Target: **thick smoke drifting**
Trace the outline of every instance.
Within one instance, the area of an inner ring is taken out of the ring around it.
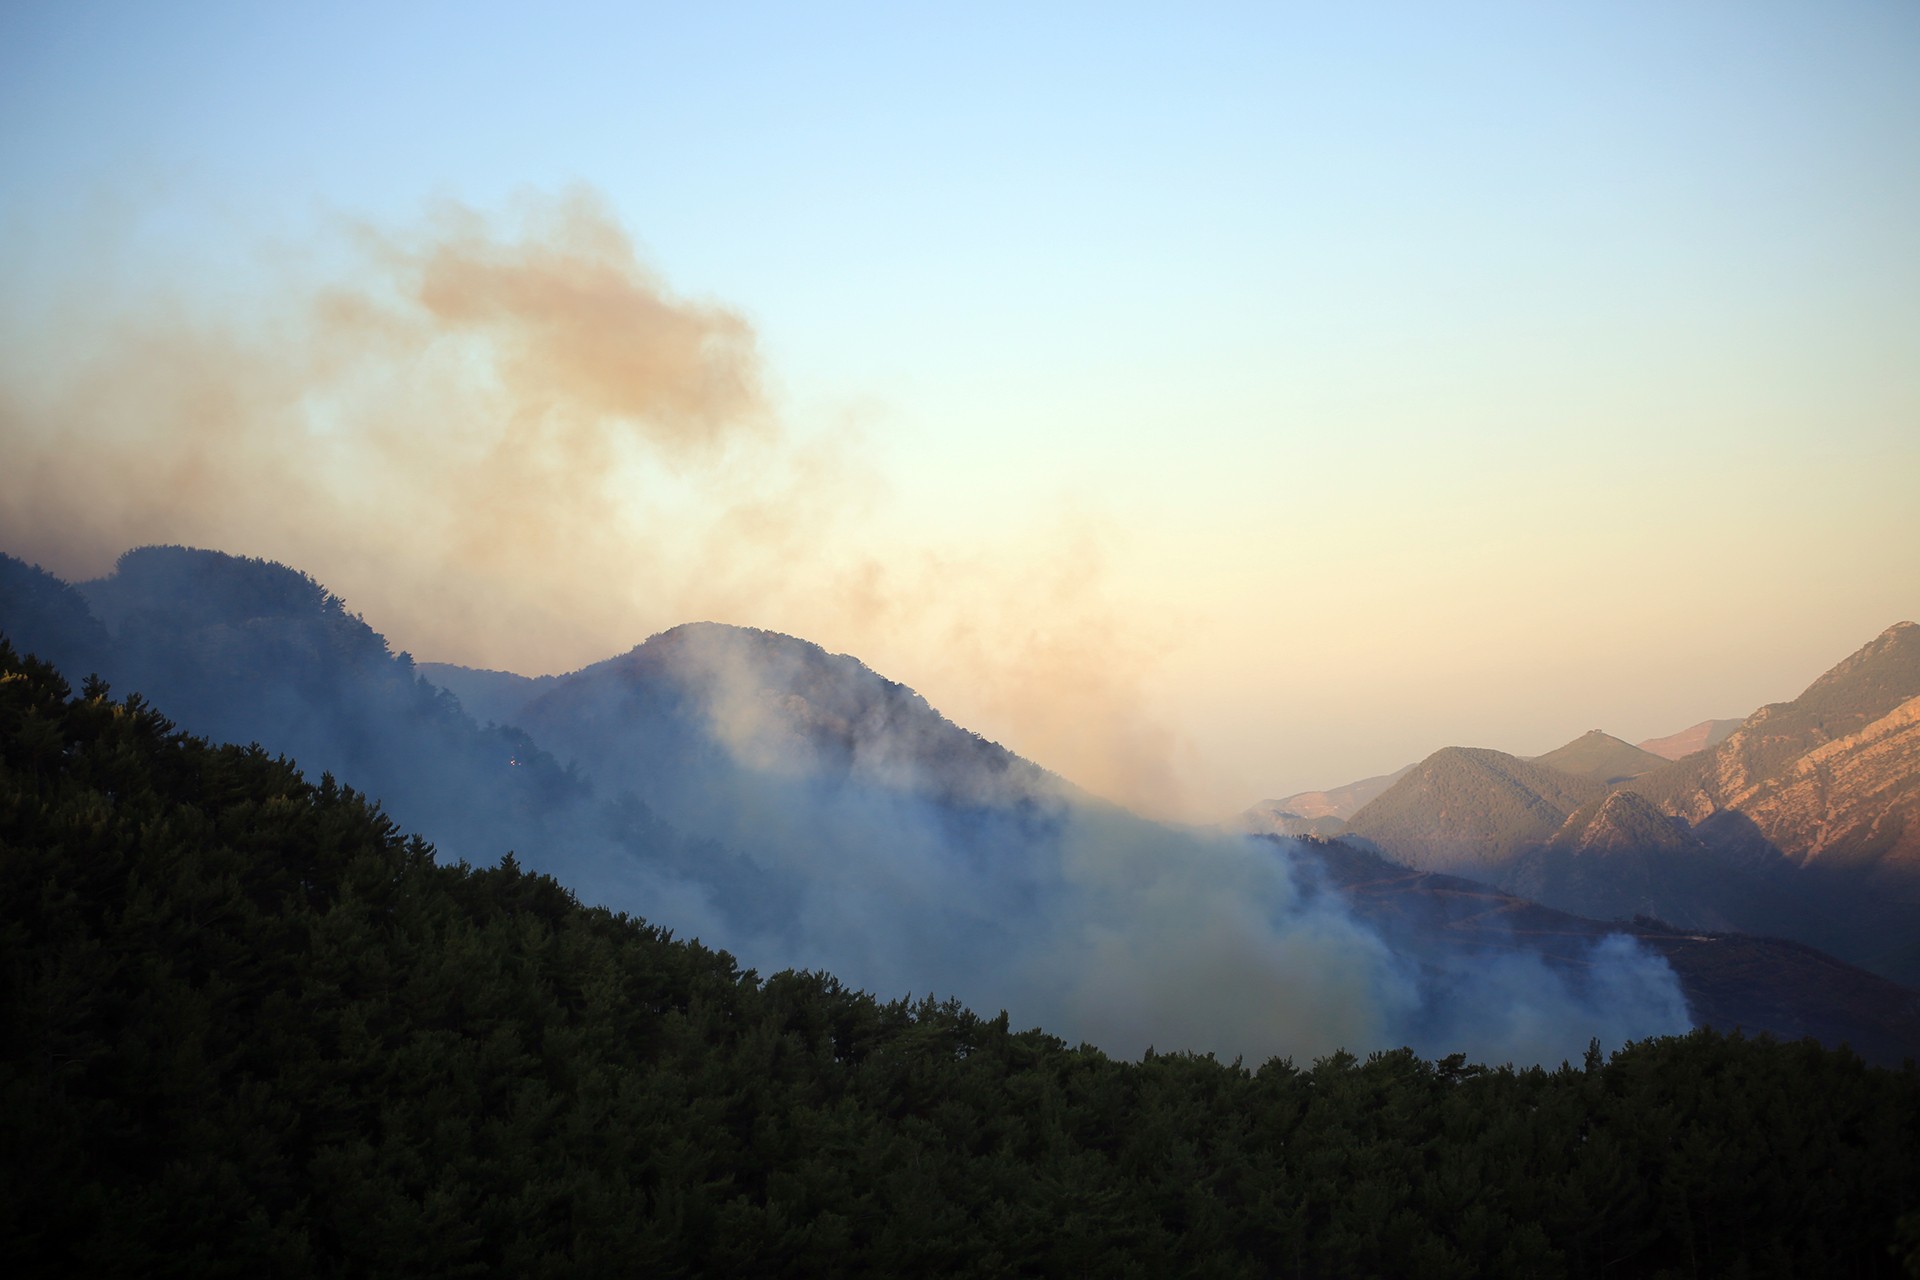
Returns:
[[[27,375],[10,343],[9,392],[24,382],[41,396],[7,395],[5,429],[27,464],[8,471],[4,533],[10,545],[69,572],[98,569],[129,544],[171,541],[227,546],[316,567],[376,611],[390,601],[423,650],[450,647],[475,624],[496,638],[509,629],[493,616],[504,592],[515,604],[522,643],[503,656],[522,665],[611,621],[576,579],[644,551],[650,503],[630,489],[666,468],[709,465],[768,430],[753,335],[739,314],[675,298],[641,267],[623,233],[588,196],[528,210],[516,234],[501,235],[467,209],[445,208],[426,230],[400,236],[355,228],[359,254],[345,282],[278,281],[273,294],[211,314],[193,297],[126,302],[132,309],[65,336],[83,349],[70,383],[48,389]]]
[[[1174,739],[1143,710],[1139,690],[1156,652],[1145,622],[1113,607],[1101,588],[1110,531],[1074,516],[1044,515],[1024,527],[983,530],[971,547],[902,546],[869,521],[887,502],[868,439],[844,421],[792,425],[774,402],[752,323],[736,308],[677,295],[650,269],[604,203],[583,190],[555,200],[529,196],[508,219],[445,203],[418,228],[343,227],[333,242],[268,256],[248,289],[92,279],[47,309],[0,306],[0,546],[77,580],[101,574],[127,546],[170,543],[216,547],[302,566],[348,596],[406,649],[439,660],[531,672],[569,669],[688,618],[719,617],[820,637],[908,673],[953,709],[1102,792],[1161,813],[1181,808]]]
[[[1576,1059],[1592,1036],[1609,1043],[1688,1027],[1686,1006],[1668,965],[1623,936],[1605,939],[1571,965],[1507,938],[1498,952],[1386,937],[1351,912],[1286,845],[1158,825],[1103,803],[950,724],[908,690],[800,642],[722,627],[686,627],[568,681],[529,704],[523,719],[541,739],[581,760],[602,788],[629,787],[666,820],[740,852],[753,870],[703,898],[706,934],[754,963],[811,965],[892,994],[904,983],[966,1000],[1130,1056],[1155,1045],[1261,1058],[1409,1044],[1434,1056],[1460,1050],[1495,1062]]]
[[[0,558],[0,630],[73,671],[98,671],[123,690],[141,690],[189,729],[223,741],[256,742],[378,797],[401,824],[436,841],[443,856],[490,864],[509,849],[594,903],[625,910],[729,950],[762,971],[811,966],[884,995],[939,993],[1132,1056],[1148,1047],[1204,1049],[1254,1059],[1411,1045],[1426,1053],[1528,1061],[1575,1057],[1594,1035],[1608,1042],[1685,1028],[1687,1015],[1671,971],[1622,937],[1548,956],[1520,938],[1379,929],[1355,913],[1299,845],[1165,827],[1108,804],[943,718],[912,690],[795,638],[711,624],[678,627],[623,655],[554,681],[447,671],[498,724],[483,728],[319,584],[279,565],[177,548],[149,548],[123,556],[114,575],[74,590],[17,561]]]
[[[534,671],[579,664],[688,617],[730,616],[832,639],[942,692],[941,704],[1131,806],[1166,811],[1179,805],[1174,743],[1139,707],[1155,647],[1100,591],[1107,540],[1096,524],[1069,519],[983,538],[977,548],[873,549],[861,513],[883,500],[858,433],[792,430],[772,403],[751,325],[739,311],[667,290],[599,202],[581,194],[527,205],[508,226],[450,205],[417,230],[350,229],[344,264],[317,283],[291,267],[259,296],[214,304],[211,294],[74,299],[58,325],[12,313],[0,352],[0,546],[79,579],[103,572],[128,545],[173,542],[221,547],[301,565],[423,657]],[[661,684],[673,697],[593,731],[582,709],[527,708],[532,740],[466,725],[337,610],[317,638],[299,610],[247,621],[249,585],[220,622],[166,612],[207,586],[193,562],[149,556],[138,600],[101,585],[91,595],[116,633],[116,681],[162,700],[193,729],[266,744],[375,793],[452,855],[490,862],[511,846],[583,894],[729,947],[763,969],[811,964],[875,989],[948,992],[1129,1054],[1154,1043],[1258,1056],[1395,1044],[1499,1058],[1575,1054],[1597,1030],[1641,1035],[1684,1025],[1672,977],[1630,949],[1602,948],[1583,972],[1508,950],[1502,960],[1411,950],[1355,918],[1282,848],[1161,827],[1113,808],[960,732],[910,695],[863,701],[858,679],[724,629],[689,629]],[[222,694],[233,663],[254,663],[247,699]],[[538,747],[579,762],[591,786],[569,778]],[[323,657],[356,655],[330,675]]]

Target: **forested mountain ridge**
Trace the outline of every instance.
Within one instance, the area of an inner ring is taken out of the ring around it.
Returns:
[[[50,658],[162,702],[182,727],[213,740],[260,744],[376,796],[386,811],[415,828],[432,831],[439,847],[458,856],[491,861],[507,848],[594,897],[617,893],[632,880],[634,865],[693,868],[710,880],[741,877],[741,860],[729,851],[691,840],[627,794],[598,792],[516,727],[477,724],[452,696],[419,676],[410,654],[393,652],[383,637],[310,576],[275,562],[185,547],[143,547],[122,555],[111,574],[72,588],[36,567],[0,554],[0,632],[40,637]]]
[[[319,584],[290,568],[209,551],[159,547],[127,555],[111,580],[86,585],[118,621],[99,671],[112,682],[147,672],[190,729],[215,729],[308,759],[418,821],[450,854],[488,862],[509,847],[592,903],[640,911],[764,966],[826,968],[864,986],[948,990],[1128,1055],[1168,1042],[1250,1056],[1399,1043],[1529,1062],[1559,1060],[1596,1035],[1607,1045],[1688,1027],[1684,991],[1656,956],[1616,947],[1576,965],[1529,964],[1538,1016],[1512,1020],[1471,953],[1406,956],[1328,899],[1306,905],[1289,858],[1223,834],[1162,826],[1093,799],[940,716],[908,688],[796,638],[719,626],[677,627],[620,658],[548,684],[553,709],[577,698],[585,714],[540,722],[542,738],[497,723],[485,729]],[[70,613],[75,599],[30,566],[0,560],[0,630],[47,624],[35,612],[49,600]]]
[[[881,1002],[817,973],[758,975],[630,917],[588,908],[545,876],[441,863],[361,797],[252,749],[217,748],[175,732],[155,709],[92,684],[74,697],[56,673],[0,644],[0,1241],[16,1274],[674,1274],[1611,1275],[1623,1272],[1920,1275],[1920,1074],[1868,1067],[1850,1053],[1701,1034],[1643,1042],[1560,1070],[1492,1068],[1398,1052],[1246,1066],[1181,1054],[1127,1063],[934,1000]]]
[[[1441,938],[1419,953],[1331,900],[1301,895],[1294,853],[1160,826],[1082,795],[1049,773],[948,721],[909,688],[797,638],[705,623],[672,629],[603,664],[543,681],[483,674],[497,690],[538,695],[486,730],[317,582],[285,566],[178,547],[131,552],[110,578],[86,585],[114,626],[92,620],[79,594],[20,562],[0,560],[0,623],[107,647],[98,670],[115,683],[144,678],[185,707],[182,723],[307,759],[388,803],[453,855],[490,862],[508,847],[591,902],[642,911],[763,965],[824,967],[864,986],[954,990],[1120,1052],[1173,1043],[1255,1055],[1389,1044],[1553,1062],[1597,1034],[1608,1044],[1686,1027],[1692,993],[1650,953],[1605,951],[1570,958],[1528,943],[1514,972],[1485,970],[1479,950]],[[1864,1045],[1889,1043],[1885,1012],[1867,1003],[1863,1022],[1751,1021]],[[1518,981],[1535,1016],[1510,1016]],[[1504,757],[1513,777],[1552,771]],[[1774,972],[1760,964],[1747,977],[1757,990]],[[1725,931],[1715,915],[1680,923]]]
[[[1548,842],[1575,808],[1604,794],[1606,784],[1488,748],[1448,747],[1432,754],[1355,814],[1345,829],[1417,870],[1462,871],[1475,867],[1497,868],[1517,854]]]
[[[453,699],[417,676],[410,654],[392,654],[385,640],[333,594],[303,573],[273,562],[179,547],[143,547],[122,555],[111,574],[73,588],[11,557],[0,556],[0,629],[28,628],[26,635],[48,632],[46,601],[58,601],[60,628],[40,642],[48,659],[164,702],[183,725],[216,741],[259,742],[366,787],[377,784],[384,805],[410,823],[431,828],[450,847],[484,848],[505,832],[510,840],[580,800],[580,784],[518,730],[477,727]]]
[[[423,661],[416,664],[419,673],[434,684],[454,694],[468,712],[480,723],[516,724],[521,708],[558,679],[552,675],[530,677],[511,672],[463,667],[456,664]]]
[[[1662,767],[1667,761],[1662,757],[1595,729],[1553,751],[1533,758],[1534,762],[1568,773],[1593,779],[1611,785]]]

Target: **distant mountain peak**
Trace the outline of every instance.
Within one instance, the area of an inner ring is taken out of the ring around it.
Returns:
[[[1327,790],[1307,791],[1264,801],[1248,810],[1234,821],[1243,829],[1255,833],[1296,834],[1328,834],[1417,766],[1417,761],[1388,774],[1366,778]],[[1295,830],[1282,830],[1272,825],[1271,819],[1286,819],[1318,825]]]
[[[1455,746],[1437,750],[1362,809],[1350,820],[1348,831],[1376,843],[1397,860],[1423,870],[1479,867],[1502,863],[1519,851],[1545,843],[1560,829],[1570,812],[1602,793],[1604,785],[1592,779],[1491,749]]]
[[[1593,729],[1554,751],[1533,758],[1533,762],[1571,774],[1611,784],[1650,772],[1666,763],[1666,758],[1634,746],[1599,729]]]
[[[1894,688],[1910,690],[1920,675],[1920,625],[1905,620],[1894,624],[1818,678],[1794,702],[1801,706],[1817,706],[1823,710],[1836,703],[1847,710],[1884,713],[1888,702],[1899,700],[1887,691]]]
[[[624,654],[557,679],[521,708],[521,724],[546,740],[564,743],[582,763],[623,755],[613,744],[639,734],[689,750],[723,749],[740,765],[774,773],[806,772],[925,793],[962,803],[996,804],[1071,792],[1070,784],[994,742],[953,723],[911,688],[877,673],[858,659],[784,633],[714,622],[694,622],[661,631]],[[677,768],[671,749],[654,762],[663,775]]]
[[[1673,761],[1717,745],[1742,724],[1740,719],[1709,719],[1672,734],[1639,742],[1636,747],[1669,761]]]

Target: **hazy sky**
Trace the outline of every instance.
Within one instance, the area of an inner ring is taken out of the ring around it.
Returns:
[[[1265,797],[1389,770],[1452,742],[1538,754],[1596,726],[1634,740],[1786,698],[1920,601],[1920,5],[1888,3],[1286,6],[647,6],[7,4],[0,31],[0,547],[84,577],[134,542],[181,541],[298,563],[416,656],[535,671],[571,669],[695,617],[767,626],[856,654],[985,735],[1148,811],[1218,817]]]

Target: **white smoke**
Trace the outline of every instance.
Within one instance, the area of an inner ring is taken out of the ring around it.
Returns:
[[[1296,856],[1299,845],[1150,823],[969,737],[902,688],[803,644],[730,628],[693,627],[658,640],[676,687],[692,692],[696,733],[724,765],[648,791],[645,799],[673,823],[742,853],[780,901],[743,913],[703,899],[704,939],[762,967],[818,967],[883,995],[938,993],[1130,1057],[1150,1048],[1204,1051],[1256,1061],[1410,1045],[1431,1057],[1461,1051],[1481,1060],[1527,1063],[1577,1059],[1593,1037],[1609,1046],[1690,1025],[1677,980],[1666,963],[1626,937],[1609,937],[1569,963],[1513,939],[1478,936],[1474,948],[1382,935]],[[617,717],[613,737],[596,740],[593,767],[604,785],[644,784],[628,746],[660,728]],[[658,919],[659,904],[624,904]]]

